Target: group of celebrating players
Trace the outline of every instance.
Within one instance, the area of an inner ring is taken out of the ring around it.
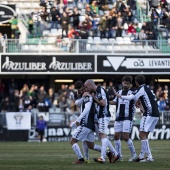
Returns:
[[[106,156],[108,156],[110,163],[114,163],[118,161],[123,161],[121,150],[121,133],[123,138],[126,142],[130,151],[131,155],[129,161],[144,162],[153,162],[154,160],[152,156],[149,144],[148,137],[149,133],[153,131],[159,119],[159,115],[157,103],[155,97],[153,93],[148,87],[145,83],[145,78],[142,74],[135,77],[136,90],[131,90],[132,78],[131,76],[124,76],[122,80],[122,89],[117,92],[113,89],[115,94],[115,98],[111,101],[109,101],[109,97],[106,90],[101,86],[96,86],[93,80],[89,79],[84,83],[82,81],[78,81],[75,83],[75,87],[77,90],[77,100],[75,101],[76,105],[80,107],[80,115],[76,121],[69,123],[71,128],[75,123],[77,127],[70,141],[72,148],[76,155],[78,159],[72,164],[81,164],[90,162],[89,157],[88,149],[91,149],[100,152],[100,157],[92,159],[96,162],[101,163],[105,163]],[[143,115],[140,123],[139,136],[141,143],[141,150],[139,155],[137,155],[133,142],[129,137],[132,127],[134,114],[135,112],[135,107],[139,107]],[[114,125],[114,143],[115,147],[113,147],[112,143],[107,137],[108,127],[110,120],[109,104],[113,104],[116,105],[116,119]],[[101,142],[101,146],[94,143],[94,131],[97,135]],[[83,155],[77,141],[82,141],[82,145],[84,156]]]

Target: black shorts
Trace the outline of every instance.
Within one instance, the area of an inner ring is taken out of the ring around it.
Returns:
[[[38,130],[38,135],[44,135],[44,130]]]

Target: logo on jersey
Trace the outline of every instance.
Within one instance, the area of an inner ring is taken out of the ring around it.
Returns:
[[[89,96],[85,96],[84,99],[84,101],[85,103],[90,102],[90,97]]]
[[[97,98],[101,98],[102,95],[99,93],[97,94]]]

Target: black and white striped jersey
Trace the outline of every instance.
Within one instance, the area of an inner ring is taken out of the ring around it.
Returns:
[[[137,91],[134,92],[135,98],[134,98],[135,100],[139,99],[144,109],[143,117],[144,116],[160,117],[159,116],[159,114],[158,107],[155,95],[147,86],[148,85],[143,84],[145,85],[141,85],[137,90]]]
[[[134,116],[135,110],[135,102],[132,98],[132,100],[127,100],[116,97],[115,97],[113,101],[116,103],[116,121],[130,120],[132,121]],[[131,90],[120,90],[119,89],[118,94],[122,95],[126,95],[124,96],[132,94],[133,91]]]
[[[84,117],[81,120],[81,124],[80,122],[81,126],[82,126],[86,127],[92,130],[93,131],[95,131],[94,119],[95,111],[95,104],[94,104],[92,96],[91,96],[85,95],[87,96],[83,96],[83,101],[81,105],[81,109],[80,110],[82,115],[85,111],[86,112]]]
[[[103,106],[97,104],[96,106],[96,110],[98,115],[98,118],[111,117],[109,109],[109,97],[105,89],[100,86],[98,86],[96,90],[96,96],[99,101],[102,100],[106,100],[106,104],[107,105]]]

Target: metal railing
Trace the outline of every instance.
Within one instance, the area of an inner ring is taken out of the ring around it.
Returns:
[[[24,41],[24,42],[17,39],[7,39],[2,47],[0,53],[77,53],[75,54],[84,53],[109,53],[120,54],[124,53],[133,54],[139,53],[137,54],[163,54],[161,53],[169,54],[170,52],[170,45],[167,43],[168,42],[159,36],[158,40],[144,40],[142,41],[133,39],[125,40],[124,38],[120,37],[120,39],[111,39],[104,41],[102,39],[98,41],[77,39],[70,39],[66,38],[59,41],[55,38],[51,38],[45,39],[42,38],[38,39],[28,39]]]

